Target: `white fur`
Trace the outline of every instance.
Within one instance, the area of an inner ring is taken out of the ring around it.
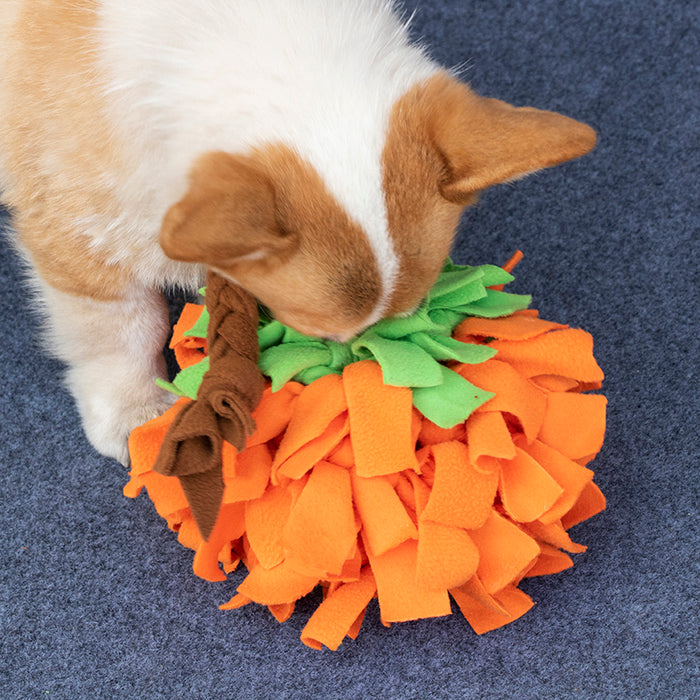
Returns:
[[[187,171],[197,156],[213,149],[240,153],[269,142],[281,142],[294,149],[317,169],[331,192],[366,233],[383,276],[383,297],[367,322],[379,319],[392,293],[399,264],[389,235],[382,183],[381,158],[389,114],[395,100],[416,83],[433,75],[439,68],[409,41],[406,27],[388,0],[107,0],[102,0],[100,12],[100,46],[102,66],[109,77],[106,89],[119,135],[128,144],[132,174],[122,190],[123,218],[110,231],[98,226],[96,236],[123,236],[125,229],[141,241],[145,231],[152,237],[168,207],[185,192]],[[146,279],[158,268],[165,277],[181,272],[164,259],[154,240],[141,272]]]
[[[166,303],[162,295],[155,290],[134,290],[132,298],[111,302],[95,301],[66,294],[46,285],[37,276],[33,284],[41,296],[50,319],[59,321],[46,329],[46,341],[52,354],[70,364],[65,382],[75,398],[88,439],[101,452],[128,465],[129,459],[126,438],[134,428],[161,414],[173,404],[175,398],[155,385],[154,378],[165,374],[162,349],[169,330]]]

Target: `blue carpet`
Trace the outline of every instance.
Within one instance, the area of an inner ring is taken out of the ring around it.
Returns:
[[[0,244],[0,279],[2,286],[0,361],[6,379],[0,400],[0,534],[0,698],[674,698],[698,698],[697,426],[698,298],[698,5],[684,0],[561,0],[466,2],[462,0],[410,0],[408,8],[418,7],[413,30],[427,40],[435,57],[449,65],[466,64],[466,76],[480,93],[565,112],[595,126],[601,138],[593,155],[510,186],[493,189],[465,218],[455,257],[461,263],[503,262],[517,247],[526,252],[512,291],[532,293],[543,317],[586,328],[593,334],[610,404],[607,440],[593,468],[608,499],[608,511],[577,527],[573,536],[590,547],[567,573],[526,581],[522,586],[539,604],[525,616],[505,628],[477,638],[461,616],[382,627],[372,606],[357,642],[345,642],[338,653],[309,651],[297,638],[317,598],[302,601],[299,612],[281,627],[260,607],[222,614],[216,606],[232,594],[240,575],[221,585],[202,582],[191,574],[191,554],[178,545],[145,497],[130,501],[120,494],[127,475],[119,465],[95,455],[83,437],[71,399],[58,381],[61,367],[41,354],[18,263],[5,241]]]

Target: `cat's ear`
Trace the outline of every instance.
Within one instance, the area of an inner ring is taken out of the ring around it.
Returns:
[[[223,152],[213,152],[204,155],[196,162],[190,174],[189,189],[183,198],[169,209],[163,220],[160,235],[160,245],[167,256],[178,261],[202,263],[215,267],[226,267],[245,260],[257,260],[289,250],[296,242],[280,228],[275,215],[275,195],[274,186],[252,157],[234,155]]]
[[[515,180],[534,172],[581,156],[591,151],[597,141],[595,131],[587,125],[560,114],[528,107],[517,108],[503,101],[479,96],[465,85],[447,77],[437,84],[437,93],[430,121],[430,135],[445,163],[446,173],[440,185],[442,194],[446,199],[458,203],[470,201],[474,193],[495,184]]]

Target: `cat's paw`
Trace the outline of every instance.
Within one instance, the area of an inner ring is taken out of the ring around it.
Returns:
[[[115,406],[109,407],[103,404],[99,408],[93,407],[89,414],[83,417],[83,425],[85,433],[93,447],[103,455],[117,460],[125,466],[129,466],[130,458],[128,446],[128,439],[133,429],[163,414],[172,406],[176,399],[174,395],[163,391],[163,395],[153,399],[146,404],[127,406]]]
[[[89,381],[94,373],[85,371],[85,367],[71,369],[68,374],[68,384],[77,402],[85,434],[95,449],[103,455],[117,460],[126,466],[130,465],[128,438],[133,429],[162,414],[173,405],[177,397],[154,384],[156,376],[151,373],[144,374],[131,372],[119,372],[113,364],[103,371],[100,381]]]

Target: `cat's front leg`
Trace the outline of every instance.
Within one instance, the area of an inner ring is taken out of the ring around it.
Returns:
[[[161,292],[136,286],[130,287],[117,299],[103,300],[66,293],[40,281],[39,286],[45,301],[48,313],[50,346],[53,353],[67,364],[66,382],[77,403],[85,432],[92,445],[102,454],[128,464],[128,436],[134,428],[164,412],[173,403],[174,397],[156,385],[156,377],[165,377],[165,365],[162,352],[169,330],[167,304]]]

